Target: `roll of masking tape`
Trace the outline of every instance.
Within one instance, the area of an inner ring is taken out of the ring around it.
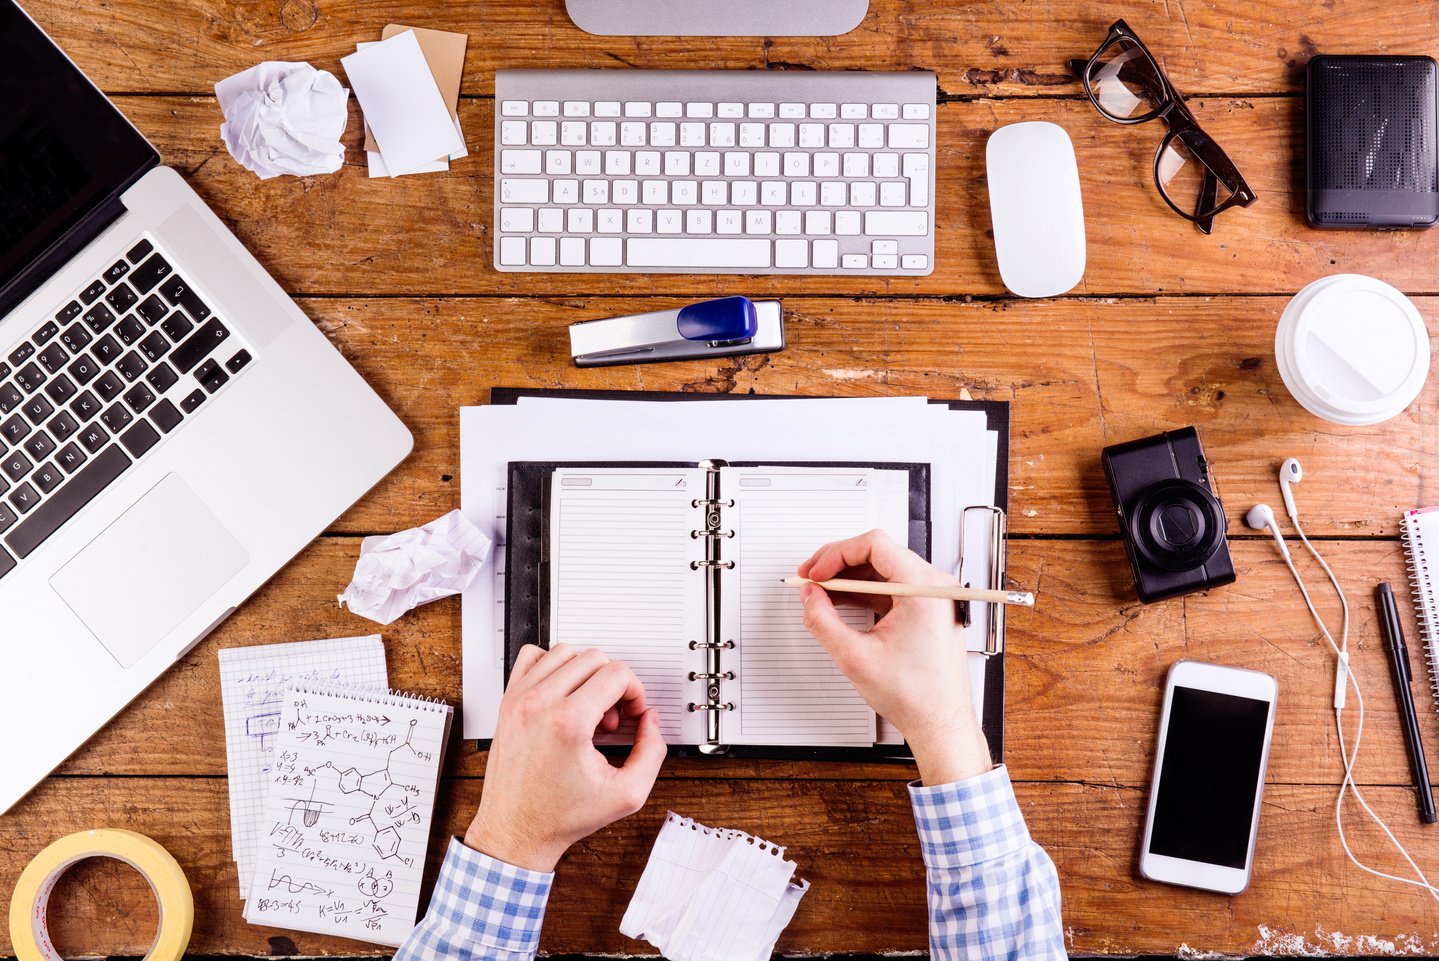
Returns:
[[[61,961],[61,956],[52,943],[46,924],[49,898],[60,877],[77,862],[91,857],[107,857],[123,861],[141,873],[150,885],[158,901],[159,923],[157,938],[146,956],[147,961],[179,961],[189,943],[194,919],[194,899],[183,870],[171,854],[149,837],[123,829],[99,829],[79,832],[60,839],[45,848],[22,872],[12,896],[10,911],[10,935],[18,961]]]

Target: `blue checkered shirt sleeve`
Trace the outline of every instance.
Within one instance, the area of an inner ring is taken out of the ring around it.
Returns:
[[[532,961],[537,952],[545,908],[554,875],[516,867],[466,847],[457,839],[452,838],[425,916],[394,956],[394,961]]]
[[[937,961],[953,959],[968,961],[1066,959],[1062,928],[1059,883],[1053,863],[1043,849],[1031,839],[1016,800],[1006,767],[1000,766],[990,772],[955,783],[931,786],[911,783],[910,792],[927,874],[931,957]]]

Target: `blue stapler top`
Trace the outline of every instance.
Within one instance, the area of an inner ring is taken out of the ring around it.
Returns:
[[[758,321],[754,304],[745,296],[732,296],[688,305],[679,310],[676,322],[679,334],[687,340],[718,342],[741,341],[752,339],[758,331]]]

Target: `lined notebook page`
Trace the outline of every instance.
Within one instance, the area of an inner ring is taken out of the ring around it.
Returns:
[[[289,688],[283,694],[281,726],[263,808],[262,841],[245,917],[253,924],[316,932],[398,947],[416,923],[438,775],[451,714],[449,705],[388,694]]]
[[[738,676],[724,685],[725,698],[736,703],[736,710],[723,717],[724,740],[736,744],[770,744],[870,746],[876,741],[876,716],[803,623],[803,608],[796,589],[780,583],[821,545],[860,534],[876,526],[876,472],[867,468],[724,468],[721,478],[721,495],[735,504],[725,508],[724,526],[736,530],[735,540],[725,543],[725,556],[737,559],[737,568],[726,575],[740,590],[723,594],[726,634],[736,640],[737,650],[725,653],[725,668]],[[846,622],[860,631],[872,624],[869,612],[840,611]]]
[[[379,634],[362,637],[319,640],[222,649],[218,654],[227,757],[233,855],[237,863],[241,898],[248,898],[258,844],[259,821],[276,738],[280,728],[280,710],[283,691],[292,684],[331,686],[339,684],[362,688],[383,689],[388,686],[384,647]]]
[[[696,743],[703,738],[702,716],[687,709],[688,703],[701,699],[699,685],[686,677],[702,663],[701,655],[688,647],[690,641],[704,641],[704,576],[689,565],[704,558],[704,539],[690,536],[704,518],[692,501],[704,496],[705,472],[694,468],[638,470],[620,469],[560,469],[553,472],[550,529],[550,643],[564,643],[580,648],[596,647],[627,664],[644,685],[648,706],[659,709],[662,731],[668,743]]]

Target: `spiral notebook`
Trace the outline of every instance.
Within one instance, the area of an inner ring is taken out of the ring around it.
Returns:
[[[452,715],[449,704],[392,692],[293,685],[283,693],[280,722],[260,826],[260,847],[244,917],[249,923],[346,937],[398,947],[415,925],[439,773]]]
[[[1439,506],[1429,508],[1409,510],[1403,517],[1403,534],[1416,610],[1429,664],[1433,692],[1437,709],[1439,709],[1439,572],[1435,569],[1439,562]]]

